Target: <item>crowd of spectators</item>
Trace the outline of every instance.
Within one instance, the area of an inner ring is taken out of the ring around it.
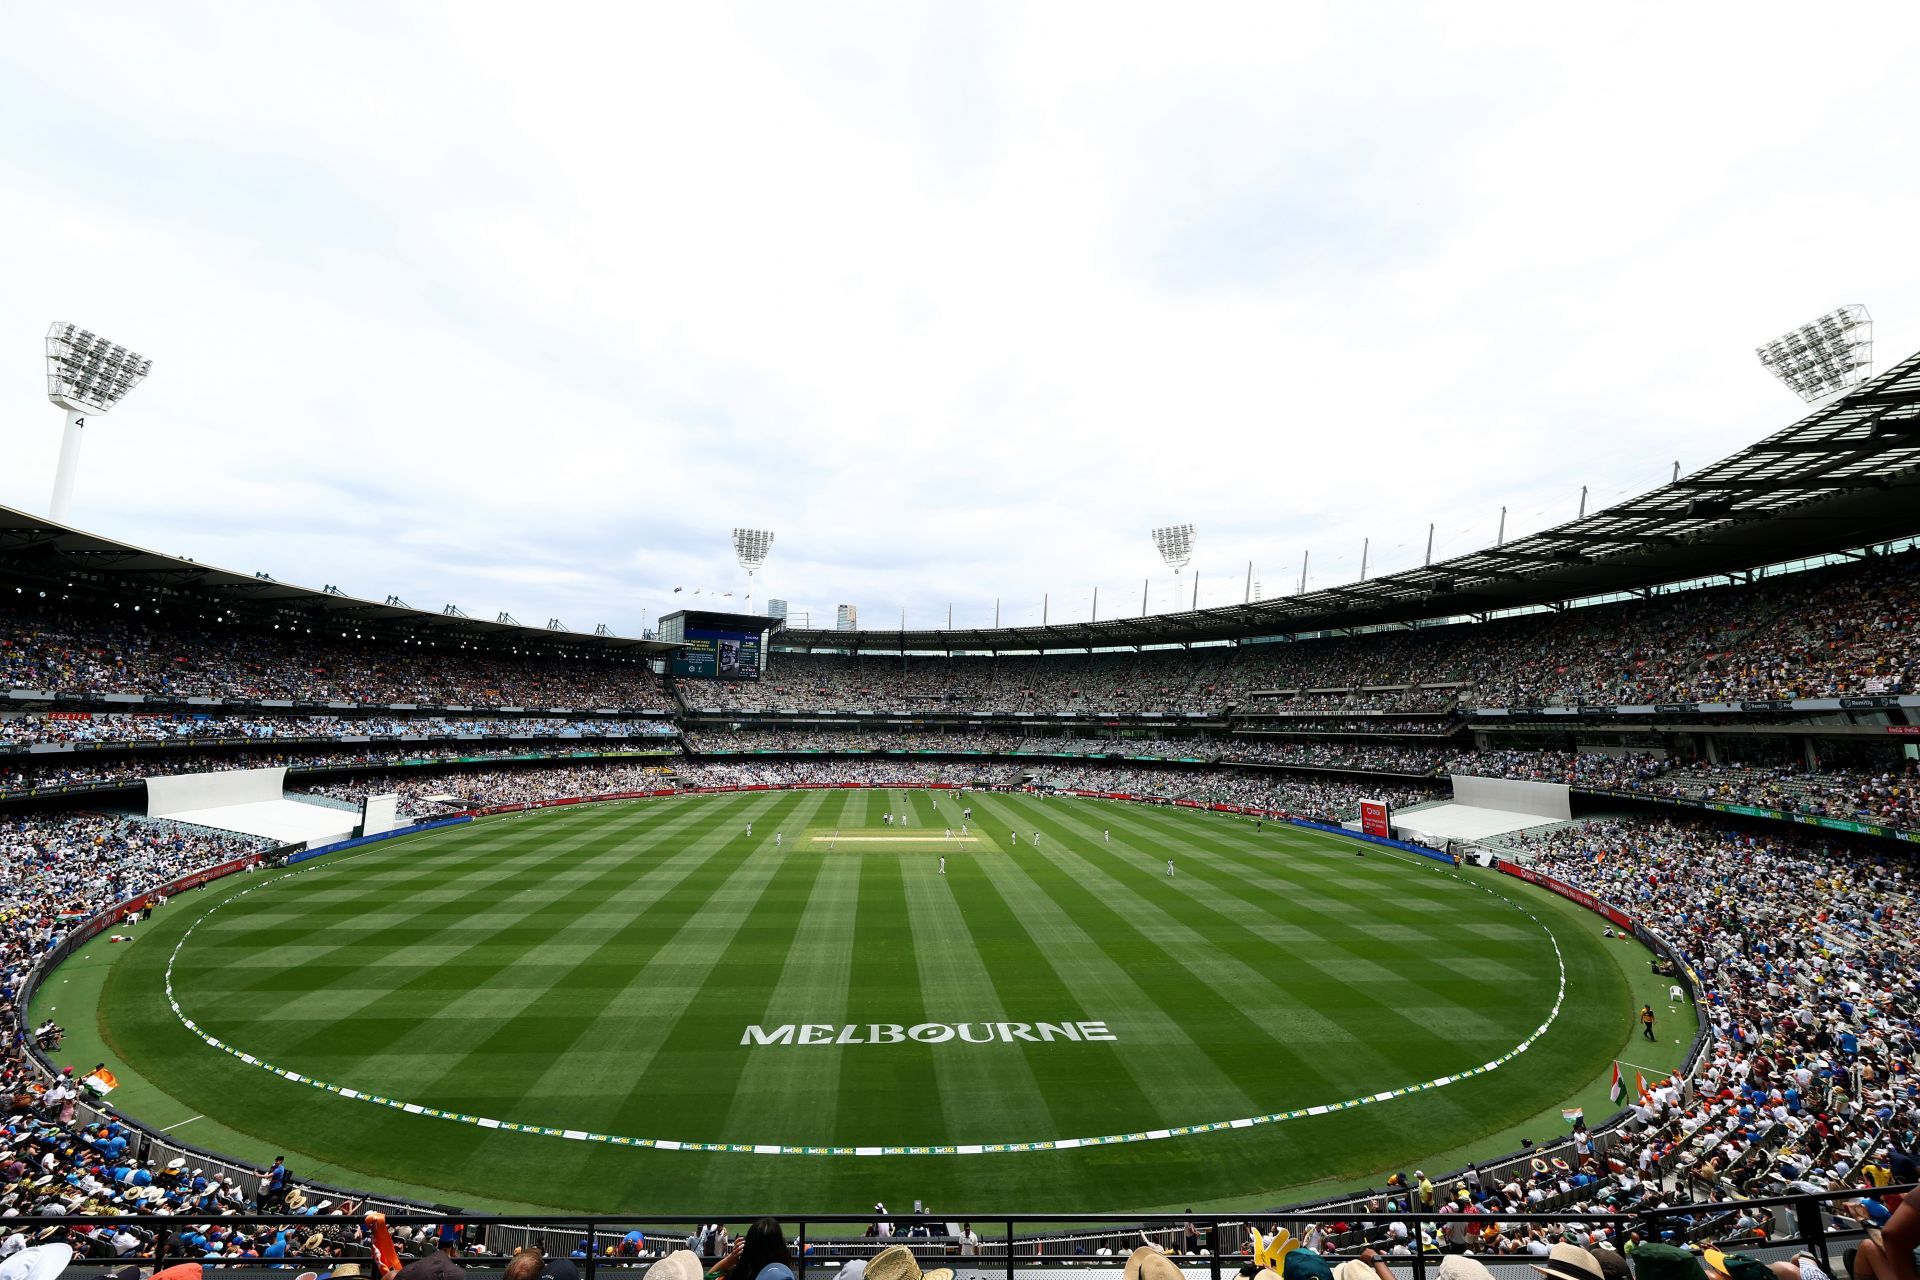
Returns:
[[[294,792],[356,802],[370,794],[395,794],[401,797],[403,813],[416,816],[437,812],[527,803],[572,796],[590,796],[660,789],[671,786],[671,775],[661,764],[633,762],[475,769],[357,775],[348,780],[304,784],[289,789]]]
[[[735,710],[935,710],[1221,714],[1230,706],[1245,714],[1442,709],[1453,707],[1706,702],[1911,693],[1920,689],[1920,553],[1912,551],[1856,564],[1770,578],[1752,586],[1677,591],[1641,600],[1475,623],[1400,629],[1269,644],[1136,653],[1007,658],[877,657],[777,654],[766,680],[713,684],[687,696],[697,704]]]
[[[1444,772],[1448,761],[1457,753],[1441,746],[1415,746],[1345,739],[1323,741],[1256,738],[1235,738],[1227,747],[1223,760],[1238,763],[1284,765],[1307,768],[1353,770],[1429,777]]]
[[[1685,762],[1663,754],[1497,750],[1458,755],[1446,763],[1443,772],[1558,782],[1585,789],[1635,793],[1646,796],[1738,805],[1795,814],[1881,825],[1904,830],[1920,830],[1920,762],[1905,760],[1851,767],[1829,766],[1814,771],[1788,765],[1707,765]]]
[[[605,754],[672,751],[674,744],[663,738],[617,742],[596,741],[595,747],[557,740],[514,746],[473,744],[435,746],[386,744],[300,752],[242,751],[199,752],[189,755],[155,755],[102,758],[66,755],[0,757],[0,798],[48,787],[103,784],[130,785],[146,777],[236,769],[286,767],[290,775],[356,768],[392,767],[401,764],[429,766],[435,763],[481,759],[523,759],[542,756],[569,757],[592,751]]]
[[[1230,706],[1246,713],[1340,715],[1362,710],[1444,710],[1454,707],[1724,701],[1909,693],[1920,685],[1920,553],[1768,578],[1752,586],[1675,591],[1640,600],[1473,623],[1425,626],[1274,643],[1109,653],[988,657],[916,657],[773,653],[762,680],[682,682],[690,706],[739,711],[1011,712],[1223,715]],[[59,692],[124,692],[158,697],[274,698],[468,707],[672,709],[671,698],[644,660],[613,655],[546,656],[388,641],[195,615],[184,609],[87,608],[20,598],[0,625],[0,686]]]
[[[1037,769],[1031,778],[1035,786],[1063,791],[1104,791],[1159,798],[1269,810],[1311,820],[1337,823],[1357,820],[1361,799],[1384,800],[1392,807],[1403,807],[1435,798],[1433,790],[1419,786],[1314,778],[1225,769],[1184,770],[1128,767],[1068,766]]]
[[[697,755],[745,752],[866,752],[981,753],[1005,755],[1114,755],[1213,759],[1221,753],[1221,742],[1205,738],[1177,739],[1128,737],[1120,738],[1082,738],[1021,734],[1009,731],[939,731],[909,732],[857,729],[756,728],[730,732],[690,731],[686,736],[688,752]]]
[[[210,714],[57,712],[46,714],[25,713],[0,716],[0,748],[55,744],[159,744],[207,739],[322,740],[524,737],[571,738],[619,738],[674,735],[677,731],[671,720],[610,717],[582,718],[530,716],[503,717],[395,716],[350,717],[295,715],[277,717]]]
[[[1869,1155],[1885,1144],[1910,1150],[1920,1118],[1920,1094],[1914,1070],[1920,1001],[1910,978],[1920,967],[1920,936],[1912,928],[1920,885],[1912,860],[1824,841],[1760,835],[1689,819],[1588,822],[1519,841],[1535,868],[1618,906],[1662,935],[1696,972],[1711,1037],[1698,1076],[1636,1100],[1633,1138],[1596,1169],[1604,1173],[1667,1171],[1701,1191],[1745,1197],[1846,1188]],[[1635,1206],[1634,1192],[1604,1177],[1595,1196],[1611,1205]]]
[[[790,711],[1175,714],[1220,709],[1213,680],[1234,652],[1225,647],[1194,650],[1008,657],[899,657],[778,653],[760,681],[685,682],[680,689],[692,708],[749,712]]]
[[[25,941],[28,955],[56,942],[64,921],[131,895],[144,888],[270,845],[263,839],[114,814],[92,812],[28,813],[0,814],[0,924],[0,949]]]
[[[749,786],[837,783],[923,785],[938,784],[982,788],[1017,785],[1026,769],[1018,765],[996,762],[938,762],[908,759],[842,758],[829,761],[788,760],[698,761],[678,767],[677,778],[682,787]]]
[[[1320,717],[1337,715],[1405,713],[1435,719],[1460,709],[1461,687],[1448,683],[1430,686],[1411,686],[1389,689],[1344,689],[1325,691],[1262,690],[1236,691],[1236,714],[1278,717]]]
[[[63,693],[138,693],[153,698],[285,699],[375,705],[673,710],[671,700],[646,661],[612,655],[542,656],[432,642],[399,646],[382,639],[320,634],[310,628],[203,617],[185,607],[162,609],[100,608],[48,603],[16,594],[0,623],[0,687]]]
[[[1866,822],[1909,830],[1920,830],[1920,762],[1905,760],[1886,766],[1809,772],[1790,767],[1686,766],[1651,784],[1654,791],[1696,799],[1836,819]]]
[[[1423,717],[1417,718],[1382,716],[1350,717],[1302,716],[1284,716],[1247,724],[1247,728],[1270,734],[1421,737],[1443,738],[1456,733],[1462,722],[1451,717]]]

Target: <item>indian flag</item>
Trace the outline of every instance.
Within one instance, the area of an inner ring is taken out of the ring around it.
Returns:
[[[101,1067],[84,1077],[82,1082],[90,1087],[102,1096],[106,1095],[116,1088],[118,1083],[113,1073],[105,1067]]]
[[[1609,1089],[1609,1098],[1611,1102],[1616,1104],[1620,1102],[1624,1095],[1624,1083],[1618,1061],[1613,1064],[1611,1081]]]
[[[1584,1108],[1571,1108],[1562,1110],[1563,1119],[1570,1123],[1580,1122],[1584,1119]]]

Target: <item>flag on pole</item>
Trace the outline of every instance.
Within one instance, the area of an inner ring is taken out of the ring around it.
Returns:
[[[1643,1102],[1651,1101],[1651,1092],[1643,1074],[1636,1070],[1636,1086],[1638,1095]]]
[[[1624,1084],[1618,1061],[1614,1061],[1609,1092],[1609,1098],[1611,1102],[1617,1104],[1622,1100],[1624,1093]]]

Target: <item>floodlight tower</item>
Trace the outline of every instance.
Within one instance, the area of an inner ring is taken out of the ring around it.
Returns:
[[[734,528],[732,532],[732,541],[738,563],[747,573],[749,578],[747,600],[751,602],[754,573],[767,561],[775,535],[770,531]]]
[[[1871,373],[1872,321],[1864,305],[1853,304],[1831,311],[1756,349],[1761,365],[1808,403],[1843,394],[1866,379]]]
[[[1194,528],[1191,523],[1153,529],[1152,536],[1155,545],[1166,564],[1178,574],[1191,561],[1194,541]]]
[[[54,521],[65,524],[74,486],[83,431],[89,415],[105,414],[146,377],[153,362],[104,338],[68,323],[55,322],[45,339],[49,400],[68,411],[49,513]]]
[[[1152,529],[1153,541],[1163,560],[1178,576],[1183,568],[1191,562],[1194,542],[1194,528],[1192,524],[1186,523]],[[1143,588],[1143,601],[1142,612],[1144,616],[1146,594]],[[1198,583],[1196,576],[1195,597],[1196,604]]]

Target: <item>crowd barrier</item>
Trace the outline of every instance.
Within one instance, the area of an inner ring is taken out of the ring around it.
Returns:
[[[790,1247],[797,1279],[827,1277],[892,1245],[905,1246],[924,1267],[950,1267],[958,1280],[1036,1280],[1069,1272],[1119,1280],[1128,1255],[1144,1242],[1162,1250],[1188,1280],[1226,1280],[1252,1260],[1249,1227],[1315,1236],[1322,1255],[1335,1264],[1375,1243],[1394,1280],[1430,1280],[1450,1252],[1478,1258],[1500,1280],[1533,1280],[1531,1254],[1478,1254],[1464,1244],[1390,1251],[1385,1237],[1392,1224],[1402,1224],[1413,1241],[1483,1224],[1464,1215],[1429,1212],[1378,1213],[1359,1224],[1335,1212],[1216,1215],[1084,1214],[1065,1232],[1059,1215],[996,1212],[887,1215],[891,1236],[879,1237],[873,1214],[781,1214],[778,1206],[734,1206],[693,1214],[478,1216],[430,1207],[386,1213],[396,1239],[410,1239],[419,1229],[451,1239],[468,1276],[494,1280],[516,1249],[534,1247],[551,1257],[574,1257],[583,1280],[614,1274],[637,1277],[664,1256],[696,1244],[711,1224],[734,1236],[762,1216],[775,1216]],[[1851,1219],[1836,1212],[1840,1202],[1909,1193],[1909,1186],[1744,1200],[1736,1205],[1689,1204],[1624,1213],[1528,1211],[1496,1215],[1503,1228],[1638,1231],[1646,1238],[1724,1247],[1768,1262],[1807,1253],[1832,1275],[1845,1276],[1845,1252],[1865,1237]],[[291,1245],[284,1257],[207,1256],[182,1244],[179,1218],[129,1214],[114,1220],[136,1238],[134,1249],[115,1258],[74,1257],[67,1274],[100,1278],[131,1263],[160,1269],[186,1259],[227,1280],[267,1280],[299,1268],[328,1271],[343,1258],[370,1258],[372,1250],[356,1216],[240,1214],[219,1221],[255,1233],[286,1229]],[[97,1218],[41,1216],[34,1223],[42,1229],[94,1226]],[[1732,1231],[1735,1213],[1745,1211],[1767,1224],[1762,1233]],[[704,1271],[717,1261],[713,1247],[701,1250]]]

